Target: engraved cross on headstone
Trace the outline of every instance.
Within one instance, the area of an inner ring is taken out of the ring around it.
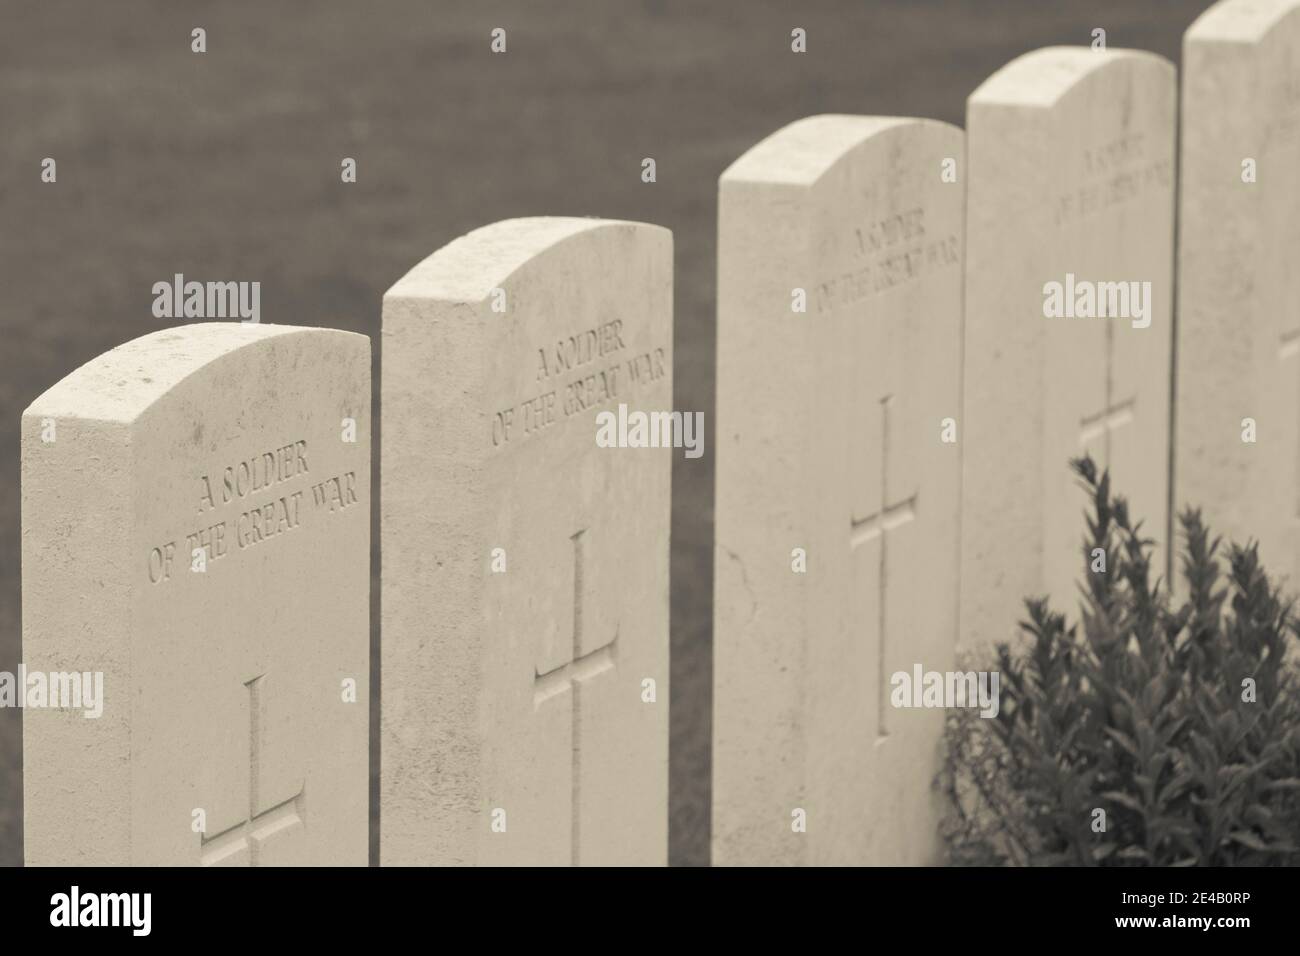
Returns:
[[[215,865],[247,847],[249,866],[259,866],[260,844],[283,830],[302,824],[305,811],[303,804],[303,789],[291,797],[259,813],[260,793],[261,732],[259,683],[263,674],[245,683],[249,691],[250,713],[249,751],[250,755],[248,816],[246,820],[210,837],[202,834],[200,863],[204,866]]]
[[[582,655],[584,591],[584,529],[570,537],[574,544],[574,623],[570,661],[547,672],[536,674],[534,689],[534,707],[539,707],[547,700],[567,691],[571,692],[571,865],[579,864],[580,837],[581,721],[582,688],[587,681],[614,667],[613,650],[618,631],[605,645]]]
[[[1113,468],[1111,441],[1114,431],[1133,422],[1136,398],[1132,398],[1119,402],[1113,400],[1115,331],[1109,324],[1106,328],[1106,372],[1105,387],[1106,403],[1105,408],[1080,420],[1079,445],[1085,449],[1099,439],[1103,440],[1099,457],[1103,468]]]
[[[918,495],[914,492],[909,497],[891,502],[888,484],[890,435],[890,411],[894,397],[888,394],[881,401],[882,422],[880,456],[881,477],[880,484],[881,491],[879,509],[871,515],[850,521],[850,549],[856,549],[870,541],[880,538],[880,552],[878,576],[878,615],[879,621],[877,646],[878,686],[877,714],[878,722],[878,738],[888,736],[889,678],[887,668],[889,657],[887,653],[887,597],[889,582],[888,549],[888,532],[914,520]]]
[[[1080,423],[1080,436],[1079,441],[1081,446],[1088,446],[1099,438],[1103,438],[1103,465],[1108,468],[1111,464],[1111,453],[1110,442],[1112,433],[1119,428],[1133,421],[1135,400],[1131,398],[1122,402],[1109,405],[1101,411],[1082,419]]]

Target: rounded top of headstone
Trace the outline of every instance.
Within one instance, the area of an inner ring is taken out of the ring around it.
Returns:
[[[1205,42],[1257,43],[1290,15],[1300,9],[1300,0],[1221,0],[1202,13],[1186,31],[1185,40]]]
[[[777,130],[744,153],[723,172],[719,182],[748,182],[781,183],[798,186],[812,186],[828,172],[851,150],[884,131],[911,125],[921,125],[949,129],[960,136],[960,128],[935,120],[905,117],[832,114],[821,114],[800,119]]]
[[[211,322],[164,328],[111,349],[73,371],[38,397],[24,412],[24,416],[65,417],[131,423],[178,384],[215,361],[268,340],[289,336],[306,336],[339,341],[366,340],[366,336],[334,329],[253,323]]]
[[[1085,79],[1103,69],[1122,62],[1141,63],[1158,67],[1172,75],[1175,68],[1170,61],[1160,55],[1146,51],[1123,49],[1094,50],[1088,47],[1074,46],[1054,46],[1033,50],[1012,60],[986,79],[969,97],[970,104],[1004,104],[1050,108]]]
[[[580,237],[593,238],[603,231],[617,231],[655,235],[670,241],[672,233],[663,227],[640,222],[578,217],[526,217],[499,221],[477,229],[440,248],[415,266],[385,293],[385,298],[435,299],[453,302],[479,302],[487,299],[495,288],[502,287],[514,273],[543,252]]]

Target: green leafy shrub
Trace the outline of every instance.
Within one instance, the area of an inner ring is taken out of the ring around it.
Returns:
[[[947,712],[947,764],[942,778],[951,806],[943,827],[951,862],[964,865],[1295,865],[1300,863],[1300,683],[1293,653],[1297,633],[1291,605],[1264,573],[1255,546],[1227,548],[1225,579],[1218,546],[1195,509],[1180,514],[1184,600],[1176,608],[1151,567],[1152,544],[1131,521],[1125,499],[1111,496],[1109,476],[1086,457],[1071,463],[1089,497],[1081,619],[1072,626],[1043,599],[1028,599],[1021,644],[997,646],[995,667],[1002,677],[999,715],[985,720],[968,708]],[[1106,571],[1092,571],[1097,547],[1105,551]],[[962,668],[989,670],[988,662],[966,660]]]

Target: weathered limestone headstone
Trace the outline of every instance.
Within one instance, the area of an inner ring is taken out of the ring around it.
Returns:
[[[814,116],[782,128],[738,159],[720,179],[714,669],[712,858],[715,864],[893,864],[932,862],[938,842],[934,778],[943,711],[892,707],[892,674],[950,670],[957,631],[960,373],[964,162],[961,130],[928,120],[856,116]]]
[[[366,865],[368,840],[369,344],[366,337],[334,330],[214,322],[161,330],[107,352],[55,384],[26,410],[22,421],[23,663],[31,674],[103,674],[102,716],[87,719],[81,706],[27,710],[24,721],[25,853],[29,865]]]
[[[592,219],[538,218],[500,222],[463,236],[420,263],[387,293],[384,300],[382,403],[382,859],[383,864],[664,864],[667,852],[668,564],[671,448],[597,447],[598,414],[672,409],[672,261],[670,232],[650,225]]]
[[[1173,66],[1156,55],[1132,51],[1050,48],[1027,53],[995,73],[970,96],[967,115],[969,162],[967,237],[961,628],[963,642],[978,645],[1012,639],[1024,617],[1024,598],[1049,594],[1056,609],[1075,615],[1084,564],[1082,515],[1087,503],[1067,462],[1087,452],[1112,474],[1114,490],[1127,497],[1146,534],[1163,545],[1167,534],[1174,160],[1175,85]],[[1155,558],[1163,572],[1164,549]]]
[[[1243,544],[1251,537],[1259,542],[1263,561],[1270,572],[1289,576],[1292,588],[1300,577],[1300,307],[1300,5],[1296,0],[1230,0],[1211,7],[1184,35],[1176,424],[1174,494],[1180,507],[1199,506],[1214,532]]]

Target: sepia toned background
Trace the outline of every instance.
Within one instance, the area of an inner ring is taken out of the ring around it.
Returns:
[[[470,0],[278,1],[273,4],[5,0],[0,61],[0,485],[0,670],[15,671],[20,658],[19,417],[38,393],[98,353],[155,329],[151,286],[179,272],[196,279],[261,281],[262,321],[336,327],[378,336],[381,294],[416,262],[462,233],[495,220],[528,215],[588,215],[649,221],[669,227],[675,236],[675,409],[706,413],[705,457],[673,460],[671,863],[707,864],[711,663],[714,293],[717,176],[742,152],[772,131],[804,115],[828,112],[918,115],[962,124],[965,97],[999,65],[1038,45],[1088,43],[1093,27],[1105,27],[1110,45],[1147,48],[1176,60],[1182,33],[1209,0],[863,0],[859,2]],[[21,712],[0,710],[0,864],[21,864]],[[489,30],[507,29],[508,53],[489,53]],[[190,53],[190,29],[207,28],[208,53]],[[340,184],[340,159],[357,159],[358,183]],[[809,52],[790,53],[790,29],[807,29]],[[40,162],[57,159],[58,184],[40,183]],[[656,159],[658,183],[640,182],[640,162]],[[68,767],[68,787],[95,786]]]

